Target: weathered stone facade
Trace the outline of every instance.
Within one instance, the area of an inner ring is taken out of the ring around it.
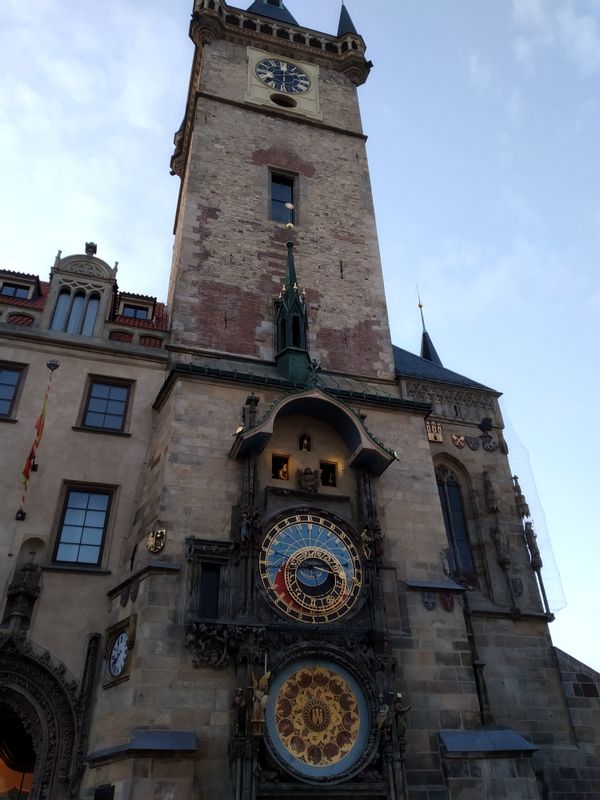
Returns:
[[[190,33],[196,47],[189,97],[171,168],[182,179],[169,296],[170,322],[155,299],[117,292],[116,271],[98,258],[91,242],[83,255],[56,259],[49,284],[19,273],[0,273],[1,403],[3,497],[0,572],[4,608],[0,638],[0,716],[19,730],[0,729],[0,770],[28,773],[32,798],[99,800],[261,800],[284,797],[377,800],[600,799],[600,676],[552,646],[539,552],[527,503],[511,473],[497,392],[444,368],[431,345],[422,358],[391,346],[356,87],[369,75],[363,44],[344,8],[338,37],[306,31],[279,2],[258,1],[245,13],[218,0],[196,0]],[[259,86],[255,65],[264,57],[304,71],[305,98]],[[285,177],[293,195],[294,228],[271,216],[273,174]]]

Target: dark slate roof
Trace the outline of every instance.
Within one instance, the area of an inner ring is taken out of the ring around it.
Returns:
[[[443,366],[440,358],[427,331],[423,331],[421,345],[421,351],[420,356],[425,359],[441,367]]]
[[[342,4],[337,35],[339,37],[348,34],[354,34],[359,35],[355,27],[348,11],[343,3]]]
[[[397,375],[401,377],[408,377],[462,386],[487,391],[495,392],[495,390],[427,360],[394,345],[393,347],[395,367]]]
[[[287,9],[283,3],[282,3],[281,7],[270,4],[261,0],[255,0],[248,9],[249,12],[281,22],[298,26],[298,23]]]

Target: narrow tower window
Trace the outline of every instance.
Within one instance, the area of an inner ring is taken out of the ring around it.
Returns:
[[[472,588],[476,585],[475,569],[460,486],[453,473],[446,467],[442,465],[436,469],[436,474],[438,489],[449,546],[448,551],[448,560],[453,579],[462,585]]]
[[[283,175],[273,173],[271,176],[271,219],[285,224],[290,223],[294,223],[295,217],[295,213],[293,208],[288,208],[286,204],[294,205],[294,177]]]

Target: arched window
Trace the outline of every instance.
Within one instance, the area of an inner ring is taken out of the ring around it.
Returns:
[[[91,336],[93,333],[100,301],[99,296],[93,295],[88,300],[82,327],[81,332],[83,336]]]
[[[87,336],[93,336],[95,324],[100,303],[100,297],[95,294],[88,296],[82,291],[77,291],[73,296],[68,288],[63,288],[59,293],[50,327],[52,330]]]
[[[476,585],[476,572],[468,532],[464,505],[460,486],[453,472],[444,465],[439,465],[436,469],[436,478],[449,547],[448,552],[448,558],[451,574],[454,580],[462,585],[472,588]]]
[[[59,294],[56,304],[51,324],[51,330],[64,331],[66,324],[67,314],[69,306],[70,296],[70,289],[62,289]]]
[[[281,351],[285,349],[287,345],[286,336],[286,319],[281,319],[279,326],[279,337],[278,350]]]
[[[81,324],[85,303],[85,294],[82,292],[78,292],[74,297],[71,306],[67,323],[66,330],[67,333],[79,333],[81,329]]]
[[[294,315],[292,318],[292,347],[301,347],[301,331],[300,320],[298,316]]]

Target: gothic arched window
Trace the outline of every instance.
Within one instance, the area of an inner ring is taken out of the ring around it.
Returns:
[[[476,585],[476,575],[473,556],[470,543],[463,500],[460,485],[453,472],[444,465],[439,465],[436,469],[436,478],[449,547],[448,552],[448,560],[452,578],[462,585],[472,588]]]
[[[68,288],[62,288],[59,294],[50,326],[52,330],[87,336],[93,336],[95,324],[100,303],[100,298],[97,294],[87,295],[82,291],[77,291],[73,296]]]

